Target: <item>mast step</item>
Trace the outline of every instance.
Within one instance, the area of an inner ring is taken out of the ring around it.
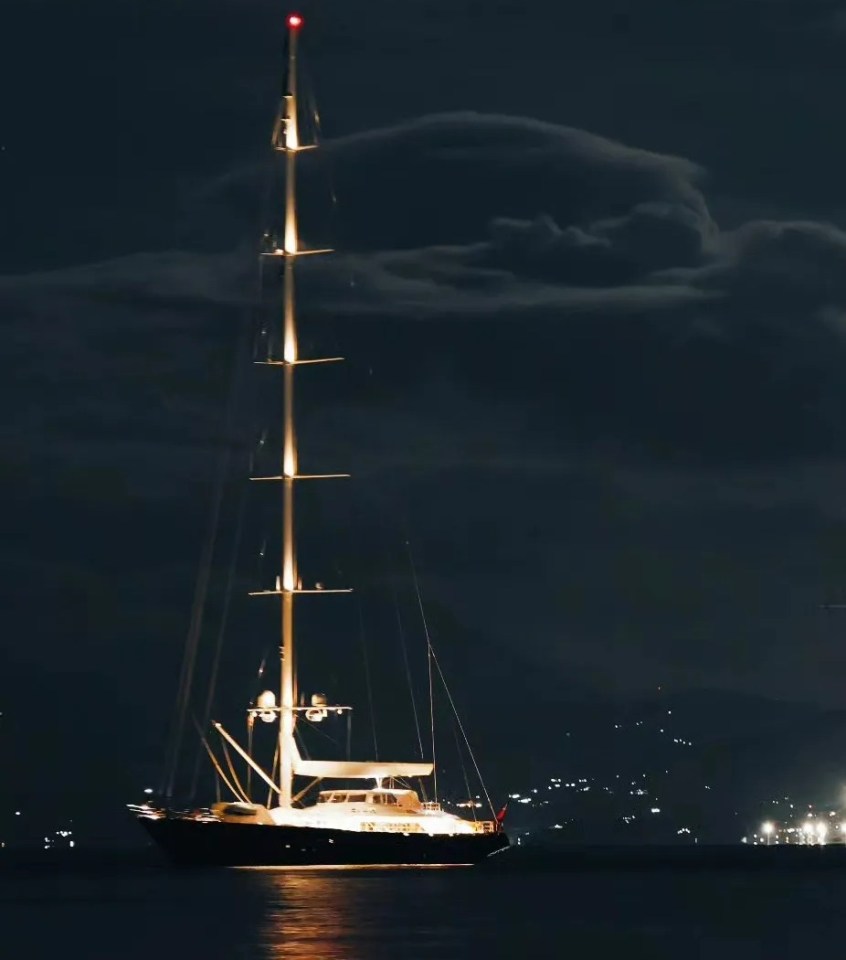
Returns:
[[[300,145],[296,147],[289,147],[282,143],[277,143],[273,142],[272,146],[275,151],[283,153],[296,153],[318,149],[319,144],[310,144]]]
[[[329,473],[325,474],[297,474],[289,477],[284,475],[276,476],[249,477],[251,481],[279,481],[287,479],[298,480],[314,480],[344,478],[350,478],[352,474],[344,473]]]
[[[284,248],[274,248],[266,251],[261,251],[260,255],[263,257],[278,257],[282,258],[291,257],[295,258],[302,256],[326,254],[334,253],[336,251],[332,248],[306,249],[287,252]]]
[[[248,596],[281,596],[287,594],[348,594],[353,592],[353,588],[346,588],[326,589],[322,588],[308,589],[299,588],[290,590],[266,590],[249,592]]]
[[[256,365],[283,366],[293,366],[319,364],[344,361],[345,357],[328,357],[325,358],[298,359],[293,361],[270,359],[252,362]]]

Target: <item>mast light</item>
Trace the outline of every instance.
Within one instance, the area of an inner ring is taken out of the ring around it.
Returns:
[[[297,29],[303,25],[303,18],[298,14],[290,14],[287,19],[287,23],[290,29]]]

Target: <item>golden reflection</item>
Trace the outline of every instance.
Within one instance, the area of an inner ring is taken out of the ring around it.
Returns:
[[[385,913],[398,889],[391,875],[397,868],[392,866],[356,867],[337,866],[325,868],[238,868],[250,874],[250,882],[257,885],[256,895],[267,905],[257,938],[263,960],[363,960],[374,955],[374,949],[385,946]],[[445,865],[425,865],[426,872],[450,868]],[[401,940],[414,931],[403,929]]]
[[[362,923],[366,923],[364,893],[357,886],[322,873],[284,871],[261,874],[267,906],[259,941],[268,960],[292,960],[303,957],[309,960],[346,960],[358,954],[356,943],[360,936]]]
[[[326,871],[348,871],[352,872],[417,870],[445,870],[458,869],[472,866],[472,863],[460,864],[422,863],[417,864],[385,864],[344,865],[340,864],[334,865],[292,866],[242,866],[228,868],[235,871],[255,871],[267,873],[282,873],[295,872],[301,874],[308,874]]]

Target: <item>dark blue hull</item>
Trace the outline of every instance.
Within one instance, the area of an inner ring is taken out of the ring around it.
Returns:
[[[441,836],[410,834],[361,832],[305,827],[278,826],[170,818],[152,819],[140,816],[139,821],[172,863],[187,866],[256,866],[279,867],[295,866],[454,865],[473,865],[508,847],[509,842],[504,832]]]

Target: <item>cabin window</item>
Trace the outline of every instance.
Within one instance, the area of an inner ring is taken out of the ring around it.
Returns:
[[[396,796],[392,794],[378,793],[374,793],[370,801],[374,804],[391,804],[396,805],[398,801]]]
[[[340,803],[346,801],[347,795],[343,793],[336,793],[331,796],[330,802],[335,803]]]
[[[367,797],[366,793],[350,793],[347,797],[347,802],[357,802],[361,803],[366,802]]]

